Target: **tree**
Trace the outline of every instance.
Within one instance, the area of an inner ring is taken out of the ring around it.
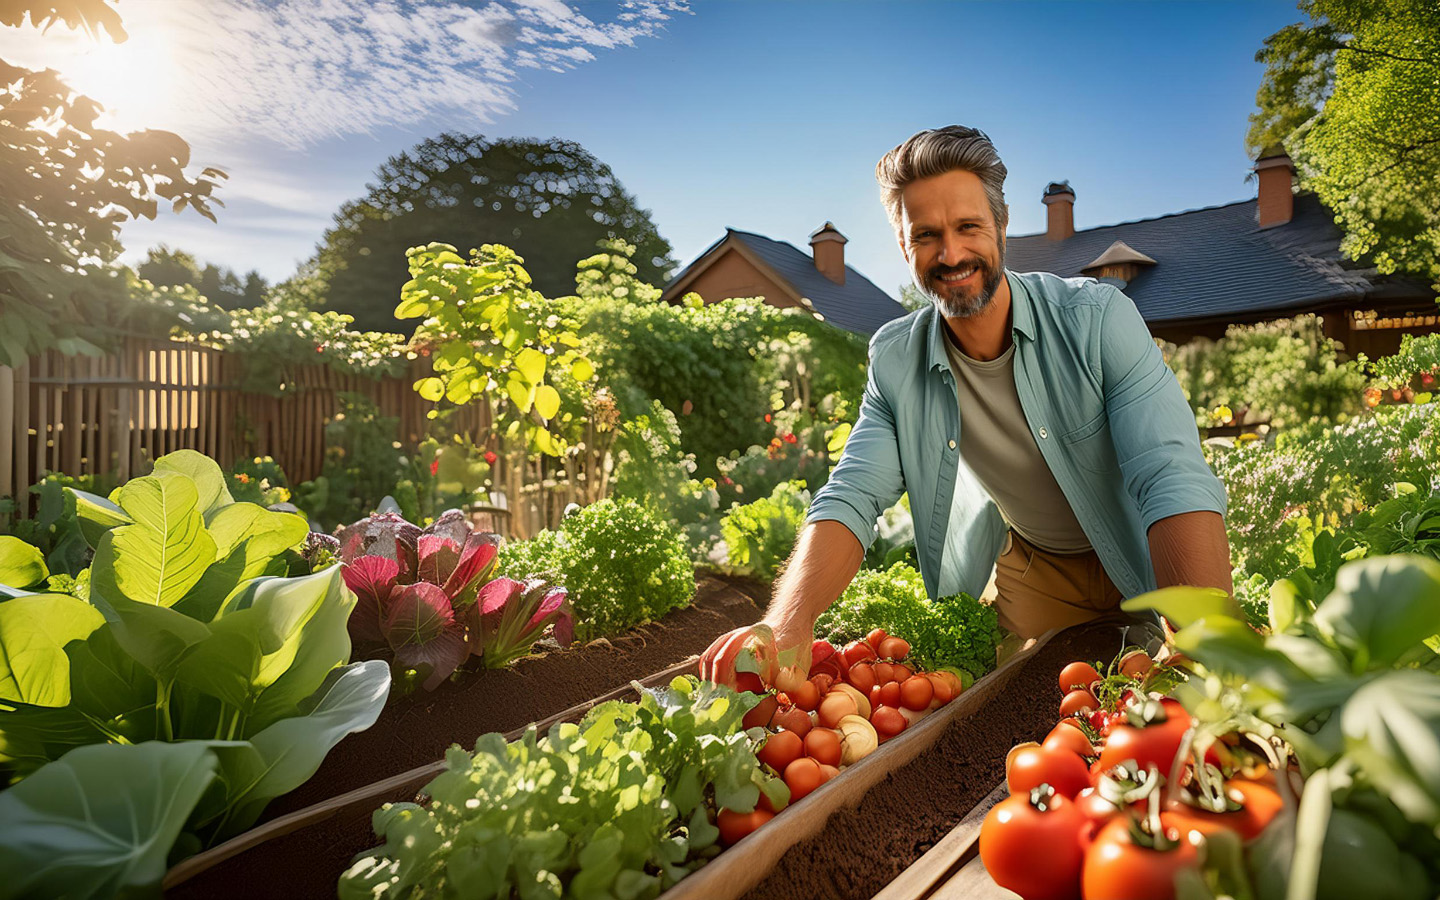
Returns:
[[[933,302],[930,297],[923,292],[912,283],[902,283],[899,289],[899,302],[908,312],[929,307]]]
[[[194,256],[187,252],[170,248],[162,244],[147,251],[147,259],[137,267],[137,274],[155,287],[173,287],[192,286],[207,300],[223,309],[232,310],[257,307],[264,304],[269,286],[257,271],[252,270],[243,279],[232,270],[211,264],[201,266]]]
[[[185,285],[198,286],[201,278],[201,268],[193,255],[182,250],[172,249],[162,244],[149,249],[145,260],[136,267],[136,273],[156,287],[177,287]]]
[[[213,220],[212,191],[225,173],[209,167],[193,177],[187,173],[190,151],[184,140],[169,132],[145,131],[124,135],[96,126],[100,105],[74,93],[54,70],[34,71],[0,60],[0,195],[6,199],[0,206],[0,365],[14,365],[52,345],[68,353],[95,352],[143,311],[130,301],[127,279],[111,266],[120,251],[119,224],[130,217],[154,218],[163,199],[177,211],[188,207]],[[101,0],[70,0],[66,2],[3,4],[0,25],[46,27],[56,20],[122,41],[126,36],[116,12]]]
[[[1429,276],[1440,290],[1440,9],[1434,0],[1302,0],[1300,8],[1312,21],[1288,26],[1267,39],[1255,59],[1267,65],[1246,141],[1253,156],[1282,144],[1296,164],[1301,186],[1313,191],[1333,212],[1346,234],[1341,248],[1349,258],[1370,260],[1382,274],[1405,270]]]
[[[500,243],[512,248],[522,257],[538,291],[551,297],[572,292],[576,261],[590,256],[601,238],[622,238],[638,247],[636,264],[640,281],[660,284],[674,264],[669,243],[659,235],[646,210],[640,208],[607,166],[576,143],[561,140],[487,139],[478,135],[445,133],[383,163],[365,197],[342,206],[318,250],[315,267],[325,284],[326,305],[355,317],[357,328],[406,332],[393,313],[408,278],[406,253],[409,248],[440,241],[465,249]]]

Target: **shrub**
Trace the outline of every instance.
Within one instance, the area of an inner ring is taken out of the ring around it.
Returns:
[[[861,570],[836,602],[816,621],[816,636],[839,642],[858,639],[876,626],[909,641],[915,663],[926,670],[951,665],[978,678],[994,668],[1000,633],[996,611],[965,594],[929,601],[921,574],[909,566],[899,562],[886,570]]]
[[[693,558],[698,562],[706,560],[712,547],[719,539],[719,498],[714,479],[695,480],[692,476],[696,468],[694,456],[680,452],[680,430],[674,414],[654,400],[649,414],[638,416],[622,424],[616,446],[618,450],[612,496],[617,499],[630,499],[650,509],[684,533]]]
[[[500,552],[500,574],[519,580],[541,577],[552,578],[567,586],[574,609],[577,639],[586,640],[619,634],[637,625],[657,620],[673,609],[686,605],[693,599],[695,587],[694,572],[684,540],[674,527],[633,501],[606,499],[581,509],[565,519],[559,529],[545,531],[528,541],[507,543]]]
[[[767,497],[748,504],[734,506],[721,521],[721,532],[727,546],[729,565],[736,571],[769,581],[774,579],[780,567],[792,552],[802,527],[811,496],[803,480],[781,483]]]

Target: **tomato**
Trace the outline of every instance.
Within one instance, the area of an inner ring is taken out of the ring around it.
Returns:
[[[825,696],[821,701],[818,712],[819,723],[826,728],[835,728],[841,719],[848,715],[859,715],[859,709],[853,698],[847,694],[836,691]]]
[[[766,695],[761,699],[759,704],[746,713],[742,720],[743,727],[748,728],[768,726],[779,705],[778,699],[773,695]]]
[[[880,701],[882,705],[898,707],[902,705],[901,702],[902,695],[901,684],[895,680],[879,686]]]
[[[1178,842],[1165,849],[1153,849],[1137,844],[1131,832],[1131,820],[1127,817],[1117,817],[1104,826],[1085,855],[1082,873],[1082,896],[1087,900],[1173,900],[1175,875],[1182,870],[1199,868],[1199,848],[1188,833],[1182,841],[1178,830],[1167,833],[1166,837]]]
[[[770,820],[774,818],[774,813],[758,808],[751,813],[740,813],[721,808],[717,816],[717,825],[719,829],[721,842],[727,847],[732,846]]]
[[[1134,649],[1122,656],[1119,663],[1119,671],[1125,676],[1138,679],[1142,678],[1150,672],[1154,665],[1153,661],[1145,651],[1140,649]]]
[[[1027,900],[1075,900],[1079,895],[1079,885],[1084,863],[1082,837],[1087,828],[1087,821],[1079,809],[1064,797],[1047,788],[1013,795],[993,807],[983,821],[979,839],[979,853],[985,869],[998,885],[1015,892]]]
[[[760,761],[768,765],[778,773],[783,773],[788,765],[803,754],[803,739],[793,731],[781,731],[775,734],[769,735],[757,754]]]
[[[812,645],[812,660],[810,668],[810,673],[812,678],[817,675],[824,674],[834,677],[839,677],[845,664],[844,658],[829,642],[822,639],[816,639]]]
[[[839,773],[839,769],[834,765],[828,765],[821,762],[820,767],[826,781],[837,776]]]
[[[870,720],[882,740],[895,736],[907,728],[908,722],[902,713],[894,707],[880,706],[873,711]]]
[[[879,661],[873,664],[873,670],[876,677],[876,684],[882,685],[895,680],[894,671],[895,666],[891,663],[883,661]]]
[[[791,762],[784,771],[784,780],[791,792],[791,802],[793,803],[801,799],[819,787],[826,779],[819,762],[809,757],[802,757]]]
[[[842,742],[839,733],[829,728],[817,728],[811,730],[803,740],[804,749],[808,757],[812,758],[821,764],[839,766],[842,754]]]
[[[1007,759],[1006,772],[1007,785],[1012,794],[1024,793],[1037,787],[1043,783],[1048,783],[1059,793],[1071,799],[1091,784],[1090,771],[1084,759],[1075,753],[1062,747],[1048,747],[1032,744],[1015,747]]]
[[[814,681],[806,681],[793,691],[787,692],[790,698],[796,707],[806,712],[813,711],[819,706],[820,692]]]
[[[913,675],[900,684],[902,706],[908,709],[918,711],[928,708],[934,695],[934,688],[929,679],[920,675]]]
[[[813,725],[808,712],[797,706],[792,706],[788,708],[784,708],[773,717],[772,722],[773,727],[781,728],[794,733],[802,739],[809,731]]]
[[[889,659],[898,661],[906,658],[911,650],[908,642],[898,637],[887,637],[877,649],[877,655],[881,658]]]
[[[1108,770],[1128,760],[1134,760],[1142,771],[1154,764],[1164,776],[1168,777],[1185,734],[1191,725],[1191,718],[1177,702],[1173,706],[1161,704],[1162,712],[1157,712],[1155,722],[1137,728],[1122,717],[1120,723],[1112,724],[1100,757],[1102,768]]]
[[[1096,831],[1113,817],[1121,812],[1122,809],[1100,795],[1097,788],[1090,787],[1083,790],[1074,798],[1074,802],[1090,822]]]
[[[1100,704],[1092,693],[1085,689],[1078,689],[1070,692],[1063,698],[1059,708],[1060,715],[1064,717],[1088,710],[1095,710],[1100,708]]]
[[[1092,665],[1082,662],[1072,662],[1062,669],[1059,678],[1059,683],[1062,693],[1068,693],[1076,688],[1087,688],[1096,681],[1100,680],[1100,675]]]
[[[888,637],[888,633],[879,628],[875,628],[866,635],[865,641],[878,655],[880,646]]]
[[[876,652],[862,641],[853,641],[844,647],[843,652],[845,663],[850,666],[863,661],[876,659]]]
[[[1080,729],[1066,725],[1062,722],[1054,727],[1041,744],[1046,747],[1059,746],[1069,750],[1083,757],[1092,757],[1096,755],[1096,751],[1089,740]]]
[[[894,681],[902,683],[914,675],[914,671],[908,666],[901,664],[895,664],[892,668],[892,677]]]
[[[1225,783],[1225,793],[1233,808],[1225,812],[1213,812],[1177,800],[1170,803],[1162,817],[1166,818],[1179,829],[1192,828],[1208,836],[1218,830],[1228,829],[1237,833],[1243,841],[1249,841],[1260,834],[1284,805],[1280,796],[1273,788],[1256,782],[1236,779]]]
[[[827,674],[820,674],[812,676],[810,680],[816,687],[820,697],[823,697],[831,688],[838,679]]]
[[[954,698],[954,694],[951,682],[937,673],[926,673],[925,677],[931,681],[934,694],[932,704],[944,705],[949,703]]]
[[[736,674],[736,690],[742,692],[748,692],[758,694],[764,693],[766,689],[762,680],[758,674],[751,672],[741,672]]]
[[[850,667],[847,674],[847,682],[866,695],[877,683],[877,677],[874,663],[862,662]]]

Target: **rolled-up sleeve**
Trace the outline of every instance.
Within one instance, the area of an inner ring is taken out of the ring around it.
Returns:
[[[807,513],[806,522],[836,520],[850,529],[867,552],[876,538],[876,521],[883,511],[897,502],[904,489],[893,408],[877,382],[874,360],[875,345],[871,344],[871,361],[857,421],[846,442],[841,458],[826,483],[816,494]]]
[[[1106,298],[1100,332],[1100,354],[1106,409],[1125,488],[1138,506],[1142,527],[1146,531],[1160,519],[1189,512],[1210,511],[1226,514],[1226,490],[1204,460],[1194,416],[1172,371],[1166,366],[1161,353],[1133,302],[1117,289],[1105,285]]]

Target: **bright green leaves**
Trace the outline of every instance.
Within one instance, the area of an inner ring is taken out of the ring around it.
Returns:
[[[1417,556],[1382,556],[1351,563],[1338,570],[1335,591],[1316,609],[1313,620],[1320,633],[1349,657],[1356,675],[1371,669],[1392,667],[1418,650],[1429,656],[1422,642],[1440,633],[1440,563]]]
[[[527,347],[517,353],[514,362],[515,369],[527,384],[536,385],[540,384],[545,374],[546,362],[545,354],[538,350]]]
[[[1231,613],[1232,609],[1230,598],[1225,591],[1213,588],[1201,588],[1186,586],[1176,586],[1158,590],[1124,601],[1121,606],[1125,611],[1156,610],[1177,627],[1183,627],[1211,615]]]
[[[0,535],[0,586],[22,589],[41,585],[49,576],[49,571],[40,550],[15,537],[8,535]]]
[[[173,473],[134,479],[116,493],[117,504],[131,517],[132,522],[109,531],[100,541],[92,571],[96,587],[106,591],[113,585],[119,594],[139,602],[168,607],[183,597],[198,581],[215,558],[216,545],[204,528],[197,485],[189,479]]]
[[[65,648],[73,642],[83,642],[91,633],[104,624],[104,617],[93,606],[68,595],[39,594],[0,602],[0,701],[11,701],[46,707],[62,707],[70,703],[70,664]]]
[[[414,388],[422,399],[433,402],[439,401],[445,395],[445,386],[443,381],[436,377],[428,377],[414,382]]]
[[[535,396],[535,407],[543,419],[552,419],[558,414],[561,404],[561,398],[557,390],[548,384],[537,386]]]

